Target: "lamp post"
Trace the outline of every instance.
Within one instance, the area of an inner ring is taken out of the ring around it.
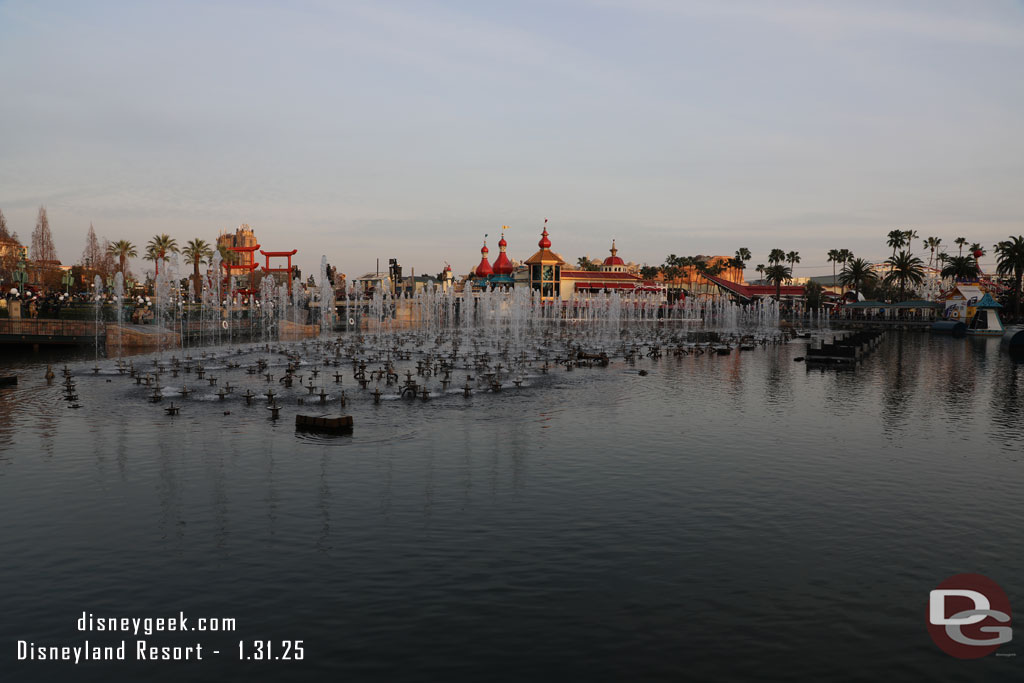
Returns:
[[[69,270],[64,273],[61,279],[61,283],[65,286],[66,290],[66,294],[69,294],[70,285],[74,282],[74,278],[71,271]]]
[[[14,280],[20,285],[19,289],[24,293],[28,277],[26,268],[27,266],[26,260],[23,254],[20,260],[19,260],[17,269],[13,274]]]

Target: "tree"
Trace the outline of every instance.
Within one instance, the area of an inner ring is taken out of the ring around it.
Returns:
[[[909,250],[912,248],[913,240],[918,239],[918,234],[916,230],[907,230],[903,232],[904,236],[904,244]]]
[[[870,264],[867,260],[860,258],[855,258],[845,264],[840,276],[840,282],[845,286],[853,288],[858,297],[864,284],[875,281],[877,277]]]
[[[36,227],[32,235],[31,258],[35,261],[54,266],[58,263],[58,259],[48,221],[47,213],[45,207],[40,206]]]
[[[780,300],[781,294],[781,284],[792,276],[791,269],[777,262],[776,264],[769,266],[765,269],[765,275],[769,283],[774,283],[776,288],[776,301]]]
[[[840,251],[837,249],[832,249],[827,252],[827,262],[833,263],[833,287],[837,286],[836,285],[836,263],[840,261]]]
[[[769,264],[773,265],[780,264],[784,262],[786,258],[785,252],[781,249],[775,248],[770,251],[768,259]]]
[[[652,280],[656,277],[659,272],[659,268],[656,266],[650,266],[645,264],[644,266],[640,268],[640,273],[641,277],[645,280]]]
[[[791,271],[794,271],[796,264],[800,262],[799,252],[795,251],[791,251],[786,254],[786,262],[790,263]]]
[[[200,300],[202,295],[199,267],[204,261],[208,263],[212,260],[213,254],[213,250],[207,242],[198,238],[189,241],[187,245],[182,251],[186,264],[193,266],[193,283],[196,301]]]
[[[979,243],[972,243],[969,248],[970,255],[974,258],[977,268],[979,275],[981,271],[979,260],[980,256],[984,256],[986,252],[983,246]]]
[[[905,298],[905,288],[908,283],[915,286],[922,284],[924,280],[924,262],[906,251],[900,251],[899,255],[889,258],[886,262],[890,267],[890,271],[885,278],[885,284],[897,283],[899,290],[899,297],[901,301]]]
[[[957,237],[953,242],[958,245],[959,249],[959,255],[962,255],[963,248],[967,243],[967,239],[963,237]]]
[[[804,296],[806,303],[807,309],[817,309],[822,305],[823,293],[823,286],[813,280],[809,280],[804,287]]]
[[[136,247],[129,240],[120,240],[113,243],[108,246],[108,252],[111,256],[119,258],[119,269],[125,279],[128,275],[125,269],[127,258],[134,258],[138,256]]]
[[[942,240],[938,237],[930,236],[924,240],[924,247],[930,250],[929,267],[932,267],[935,262],[935,251],[940,247]]]
[[[600,267],[598,263],[596,263],[585,256],[577,258],[577,264],[580,270],[589,271],[597,271]]]
[[[893,230],[888,233],[888,237],[887,246],[893,247],[893,257],[895,257],[897,248],[902,248],[905,244],[906,232],[901,230]]]
[[[978,265],[975,259],[971,256],[954,256],[947,259],[945,265],[941,271],[941,277],[946,278],[952,278],[956,281],[963,281],[976,279],[979,273]]]
[[[81,263],[89,274],[99,271],[102,267],[103,263],[103,253],[91,222],[89,228],[87,235],[85,247],[82,254]]]
[[[168,253],[179,253],[179,249],[175,240],[166,234],[160,234],[154,236],[147,245],[147,260],[153,260],[156,267],[156,274],[159,275],[159,264],[161,261],[166,262]],[[150,258],[150,251],[154,252],[155,258]]]
[[[740,247],[736,252],[735,256],[735,260],[742,262],[744,264],[739,268],[744,269],[746,262],[752,259],[752,254],[750,250],[745,247]]]
[[[1022,280],[1024,276],[1024,236],[1019,235],[1000,242],[995,247],[997,258],[997,273],[1003,277],[1012,275],[1014,282],[1013,293],[1014,315],[1019,317],[1020,311]]]
[[[0,277],[4,282],[9,283],[13,282],[13,274],[16,268],[21,255],[21,246],[16,233],[13,234],[8,231],[7,222],[1,210],[0,212]]]
[[[758,273],[759,275],[759,279],[763,279],[764,278],[765,266],[764,264],[758,264],[755,269]]]

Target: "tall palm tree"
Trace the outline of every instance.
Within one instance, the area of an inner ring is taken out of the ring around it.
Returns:
[[[128,277],[125,268],[127,258],[134,258],[138,256],[136,246],[127,240],[119,240],[108,245],[108,254],[119,259],[119,265],[120,271],[124,277]]]
[[[862,285],[877,279],[876,275],[872,268],[871,264],[866,260],[861,258],[855,258],[844,265],[840,278],[844,286],[852,287],[859,298],[860,289]]]
[[[791,274],[795,269],[796,264],[800,262],[799,252],[795,251],[791,251],[786,254],[786,261],[790,264],[791,270]]]
[[[967,243],[967,239],[963,237],[957,237],[953,242],[958,245],[959,249],[959,255],[963,256],[962,255],[963,248]]]
[[[974,259],[979,275],[981,271],[979,260],[980,256],[985,255],[986,251],[980,243],[972,243],[969,247],[970,254]]]
[[[904,233],[904,243],[908,250],[912,249],[913,240],[918,239],[918,234],[916,230],[905,230]]]
[[[752,259],[752,253],[747,247],[742,247],[737,250],[735,255],[735,259],[743,262],[745,268],[745,263]]]
[[[1011,236],[1010,239],[1002,241],[995,245],[995,249],[997,257],[997,273],[1003,277],[1013,275],[1014,281],[1013,297],[1014,305],[1014,316],[1020,316],[1020,310],[1022,279],[1024,279],[1024,236]]]
[[[204,261],[208,263],[212,258],[213,254],[213,250],[207,242],[198,238],[189,241],[187,245],[182,251],[186,264],[193,265],[193,277],[195,296],[196,300],[200,299],[202,295],[199,267]]]
[[[769,263],[773,265],[782,263],[785,261],[786,257],[784,250],[776,248],[770,251],[768,259]]]
[[[966,256],[954,256],[947,259],[945,265],[941,271],[941,277],[946,278],[952,278],[956,281],[963,281],[976,279],[979,273],[979,269],[976,261],[971,255]]]
[[[764,264],[758,264],[755,269],[758,273],[759,275],[759,279],[763,279],[764,278],[765,266]]]
[[[904,299],[906,286],[908,283],[915,286],[922,284],[924,280],[924,263],[917,257],[906,251],[901,251],[898,255],[887,259],[886,263],[890,266],[890,270],[885,279],[886,284],[898,283],[900,300]]]
[[[840,251],[837,249],[832,249],[827,252],[827,262],[833,263],[833,288],[837,287],[836,286],[836,265],[840,260]]]
[[[179,249],[175,240],[166,234],[160,234],[154,236],[147,245],[147,259],[150,259],[148,254],[150,249],[157,255],[157,259],[153,259],[156,265],[156,274],[159,275],[159,265],[160,261],[167,261],[167,253],[179,253]]]
[[[938,237],[930,236],[924,240],[924,248],[928,249],[930,250],[929,267],[932,267],[934,263],[936,249],[940,247],[942,240]]]
[[[893,230],[888,233],[888,237],[887,246],[893,247],[893,257],[895,257],[897,249],[902,248],[905,244],[906,232],[901,230]]]
[[[770,266],[765,269],[765,274],[768,282],[775,284],[776,290],[776,301],[780,300],[781,292],[781,286],[782,282],[787,280],[792,277],[791,269],[780,262]]]

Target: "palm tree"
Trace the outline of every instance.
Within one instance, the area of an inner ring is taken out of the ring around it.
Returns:
[[[941,277],[946,278],[952,278],[956,281],[962,281],[976,279],[979,273],[979,269],[976,260],[969,256],[955,256],[947,259],[945,265],[941,271]]]
[[[832,249],[827,252],[827,262],[833,263],[833,288],[837,287],[836,286],[836,263],[840,261],[840,251],[837,249]]]
[[[208,263],[212,259],[213,251],[209,244],[206,241],[196,238],[189,241],[187,245],[182,251],[186,264],[193,265],[193,276],[194,288],[196,300],[200,299],[202,295],[199,267],[204,260]]]
[[[908,248],[908,250],[912,248],[913,240],[918,239],[918,234],[916,230],[905,230],[904,233],[904,243]]]
[[[800,262],[799,252],[795,251],[791,251],[786,254],[786,261],[790,263],[791,269],[791,273],[795,268],[796,264]]]
[[[744,263],[744,268],[747,261],[751,260],[752,254],[750,250],[746,247],[742,247],[737,250],[735,255],[735,259]]]
[[[967,239],[963,237],[957,237],[953,242],[959,246],[959,255],[962,255],[963,246],[967,244]]]
[[[157,258],[153,259],[156,265],[156,274],[159,275],[159,262],[167,260],[167,253],[179,253],[179,249],[175,240],[166,234],[160,234],[154,236],[147,245],[147,259],[150,259],[149,255],[149,249],[156,253]]]
[[[863,284],[878,279],[870,264],[867,260],[860,258],[856,258],[845,264],[840,277],[841,282],[845,286],[852,287],[859,298],[860,289]]]
[[[900,300],[904,300],[906,284],[910,283],[915,286],[922,284],[924,280],[924,263],[917,257],[906,251],[900,251],[899,255],[887,259],[886,263],[891,267],[884,280],[886,284],[898,283],[900,291]]]
[[[1002,241],[995,245],[995,249],[997,256],[997,273],[1004,277],[1012,274],[1014,281],[1013,297],[1014,303],[1014,316],[1020,316],[1020,305],[1022,281],[1024,277],[1024,236],[1011,236],[1010,239]]]
[[[129,240],[118,240],[118,241],[108,245],[108,254],[119,259],[120,271],[124,277],[128,277],[125,271],[125,267],[127,258],[134,258],[138,256],[136,247]]]
[[[765,274],[768,282],[773,282],[776,287],[776,301],[780,300],[781,292],[781,286],[782,282],[791,278],[792,274],[791,269],[785,266],[781,263],[777,263],[765,269]]]
[[[852,251],[844,248],[839,250],[840,262],[844,266],[855,257]]]
[[[764,264],[758,264],[755,269],[758,273],[759,275],[759,279],[763,279],[764,278],[765,266]]]
[[[769,264],[775,265],[776,264],[780,264],[784,262],[786,258],[785,252],[781,249],[776,248],[771,250],[768,258]]]
[[[893,247],[893,257],[895,257],[896,251],[898,248],[902,248],[905,244],[906,232],[901,230],[893,230],[888,233],[888,237],[887,246]]]
[[[975,262],[979,275],[981,272],[980,263],[978,263],[978,259],[986,253],[984,247],[979,243],[972,243],[969,248],[970,255],[974,257]]]
[[[934,261],[936,249],[940,247],[942,240],[938,237],[930,236],[924,240],[924,246],[926,249],[930,249],[929,267],[932,267]]]

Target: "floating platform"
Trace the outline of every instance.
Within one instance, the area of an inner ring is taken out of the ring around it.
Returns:
[[[324,414],[318,415],[302,415],[300,414],[296,416],[296,430],[302,430],[321,431],[335,433],[347,433],[352,431],[354,425],[352,416],[344,416]]]
[[[1024,326],[1013,326],[1007,327],[1001,339],[1000,345],[1002,349],[1015,353],[1020,353],[1024,352]]]
[[[941,320],[933,323],[930,328],[932,333],[947,334],[957,337],[965,336],[967,332],[967,327],[965,323],[951,320]]]
[[[831,343],[822,341],[820,348],[808,347],[805,360],[808,365],[814,364],[840,366],[852,366],[872,352],[878,345],[884,332],[877,330],[867,330],[854,333],[842,338],[834,338]]]

